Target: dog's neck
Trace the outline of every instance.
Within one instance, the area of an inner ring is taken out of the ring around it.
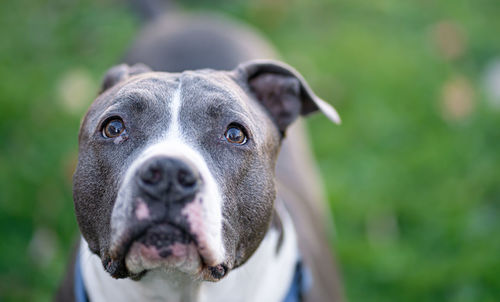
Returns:
[[[297,239],[292,221],[283,206],[277,204],[277,211],[282,223],[283,238],[281,240],[279,230],[271,227],[257,250],[244,265],[229,273],[226,278],[216,283],[195,281],[188,277],[179,273],[170,273],[163,271],[150,271],[139,281],[134,281],[130,279],[114,279],[105,272],[99,258],[90,252],[86,243],[83,239],[80,248],[80,258],[84,283],[91,302],[110,301],[143,301],[192,302],[219,301],[274,301],[279,302],[283,300],[291,284],[298,255]]]

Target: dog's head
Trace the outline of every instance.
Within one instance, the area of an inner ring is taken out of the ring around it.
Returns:
[[[79,138],[79,161],[74,177],[74,198],[76,214],[81,231],[91,250],[100,257],[106,270],[115,278],[138,277],[149,269],[165,269],[186,273],[196,279],[217,280],[225,276],[228,271],[242,264],[253,254],[269,228],[275,196],[274,170],[281,140],[288,125],[301,114],[306,114],[320,109],[335,122],[340,121],[334,109],[316,96],[298,73],[285,64],[269,61],[253,61],[239,66],[233,71],[199,70],[176,74],[151,71],[144,65],[120,65],[109,70],[104,79],[101,92],[90,108],[82,123]]]

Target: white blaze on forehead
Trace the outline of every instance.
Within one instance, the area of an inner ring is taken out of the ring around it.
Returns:
[[[127,170],[124,181],[119,190],[117,199],[114,206],[111,220],[112,236],[112,244],[117,243],[122,236],[126,229],[127,221],[130,217],[133,207],[134,199],[129,188],[138,169],[149,159],[156,156],[166,156],[175,158],[184,161],[197,169],[202,179],[202,185],[196,199],[201,201],[201,217],[204,227],[202,236],[208,245],[203,247],[204,253],[209,259],[218,263],[223,262],[225,253],[222,235],[222,198],[219,191],[219,186],[215,178],[209,169],[204,157],[192,146],[185,142],[180,124],[181,94],[181,83],[175,92],[169,105],[171,116],[171,120],[166,132],[162,138],[158,139],[145,148],[143,152],[136,158]],[[191,219],[188,215],[188,220],[200,222],[198,219]],[[184,214],[189,215],[189,211],[183,211]],[[198,216],[200,213],[192,213]],[[200,228],[196,228],[198,232]]]
[[[179,115],[181,107],[181,96],[182,82],[179,82],[179,86],[178,87],[174,93],[172,100],[170,104],[171,120],[168,131],[167,136],[173,138],[173,139],[180,138],[181,138],[182,135],[180,127],[179,119]]]

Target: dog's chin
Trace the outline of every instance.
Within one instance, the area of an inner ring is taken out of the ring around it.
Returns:
[[[159,269],[163,269],[169,271],[179,271],[197,278],[200,274],[203,266],[203,262],[199,254],[197,245],[189,234],[178,228],[167,224],[159,224],[150,228],[142,235],[133,241],[125,257],[125,263],[129,272],[133,274],[140,274],[147,271]]]

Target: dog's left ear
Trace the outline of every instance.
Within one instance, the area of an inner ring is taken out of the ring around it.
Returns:
[[[132,76],[143,73],[152,71],[148,66],[140,63],[131,66],[124,64],[117,65],[112,67],[108,70],[103,78],[101,86],[99,93],[100,94],[114,86],[118,83]]]
[[[268,111],[277,125],[279,130],[284,133],[287,127],[300,115],[305,115],[319,110],[335,123],[340,124],[341,120],[336,110],[330,105],[318,97],[314,93],[302,76],[293,68],[283,63],[271,60],[256,60],[240,64],[236,70],[240,79],[246,83],[257,99]]]

